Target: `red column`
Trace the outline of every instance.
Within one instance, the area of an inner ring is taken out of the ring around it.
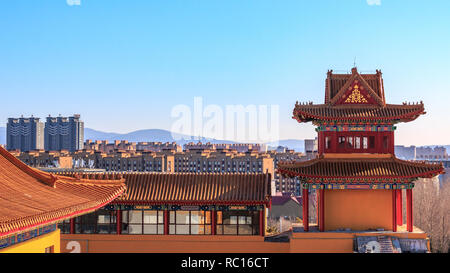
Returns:
[[[413,197],[412,193],[412,189],[408,189],[406,190],[407,202],[407,230],[408,232],[412,232],[413,230],[413,202],[412,197]]]
[[[122,216],[121,211],[122,210],[118,209],[116,211],[116,224],[117,234],[119,235],[121,234],[122,224]]]
[[[332,132],[333,138],[333,142],[332,146],[333,144],[332,150],[335,154],[336,153],[338,149],[338,136],[337,132]]]
[[[397,194],[396,201],[397,199],[397,225],[403,226],[403,213],[402,194],[402,190],[400,189],[398,189],[396,190]]]
[[[302,202],[303,210],[302,212],[304,231],[307,232],[309,231],[309,217],[308,213],[309,209],[308,190],[307,188],[304,188],[302,194]]]
[[[375,135],[375,153],[382,153],[382,133],[379,133]]]
[[[211,212],[211,235],[216,235],[216,212],[217,211],[213,210]]]
[[[70,221],[70,234],[75,234],[75,223],[74,218],[71,218]]]
[[[319,192],[319,231],[324,232],[325,227],[324,216],[324,189],[320,189]]]
[[[389,143],[390,151],[391,154],[395,154],[394,145],[394,131],[392,131],[390,135],[390,139]]]
[[[319,132],[318,133],[318,151],[320,155],[324,153],[325,147],[325,135],[323,131]]]
[[[395,233],[397,230],[397,195],[397,191],[398,190],[394,189],[392,191],[392,229]]]
[[[320,203],[319,205],[320,200],[319,202],[320,195],[319,197],[319,192],[320,191],[316,190],[316,220],[318,225],[320,221],[319,207]]]
[[[164,211],[164,235],[169,235],[169,212],[166,208]]]
[[[261,236],[265,236],[265,223],[264,219],[265,215],[265,209],[264,207],[261,211],[260,209],[260,216],[259,214],[260,222],[260,234]]]

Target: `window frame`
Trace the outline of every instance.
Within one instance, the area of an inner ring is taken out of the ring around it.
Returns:
[[[216,235],[249,236],[260,235],[260,214],[258,210],[232,210],[226,211],[217,211],[216,222]],[[250,234],[240,232],[241,229],[240,226],[250,226],[251,232]],[[223,216],[224,213],[229,213],[230,224],[225,224]],[[250,224],[246,223],[240,223],[241,217],[246,217],[246,222],[250,217],[252,222]],[[225,233],[227,227],[232,229],[235,228],[237,232],[233,233]],[[231,223],[231,217],[236,217],[236,224]]]
[[[212,220],[212,211],[208,210],[170,210],[169,213],[169,235],[212,235],[212,229],[213,225]],[[189,216],[188,217],[188,223],[177,223],[177,212],[187,212]],[[205,220],[201,223],[192,223],[193,216],[192,213],[195,212],[199,212],[203,213],[203,217]],[[188,226],[188,233],[177,233],[177,226]],[[194,226],[198,227],[200,231],[202,226],[203,229],[203,233],[193,233],[192,227]],[[173,227],[173,232],[172,230]]]
[[[132,210],[121,210],[121,217],[122,221],[121,222],[122,226],[121,230],[121,234],[130,235],[164,235],[164,210],[153,210],[137,209]],[[145,212],[156,212],[156,223],[145,222]],[[130,222],[130,212],[139,212],[140,216],[140,222]],[[130,226],[140,226],[140,232],[130,233]],[[146,227],[155,227],[156,233],[152,233],[146,232]]]

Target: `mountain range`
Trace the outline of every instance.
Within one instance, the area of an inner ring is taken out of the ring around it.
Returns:
[[[139,130],[124,134],[100,131],[89,128],[85,128],[84,133],[84,139],[97,140],[107,140],[112,143],[115,140],[126,140],[130,142],[176,142],[181,145],[191,142],[197,142],[224,143],[229,144],[238,143],[238,142],[208,138],[202,138],[178,134],[166,130],[158,129],[149,129]],[[294,139],[288,139],[275,142],[265,143],[270,147],[284,146],[299,152],[304,152],[304,140]],[[6,144],[6,127],[0,127],[0,144]],[[442,145],[449,151],[450,151],[450,145]],[[428,145],[426,146],[433,147],[438,145]]]
[[[111,142],[115,140],[127,140],[131,142],[176,142],[181,145],[191,142],[200,142],[204,143],[208,142],[213,143],[224,143],[229,144],[238,143],[238,142],[223,140],[219,140],[211,138],[202,138],[178,134],[165,130],[159,129],[148,129],[135,131],[124,134],[103,132],[88,128],[85,128],[84,135],[85,141],[86,139],[95,140],[107,140]],[[299,152],[304,151],[304,140],[287,139],[289,140],[281,140],[277,143],[275,142],[267,143],[267,145],[271,147],[284,146]]]

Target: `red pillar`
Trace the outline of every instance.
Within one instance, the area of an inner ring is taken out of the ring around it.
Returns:
[[[390,140],[389,144],[390,148],[390,152],[391,154],[395,154],[394,145],[394,131],[392,131],[390,135]]]
[[[397,230],[397,197],[397,191],[398,190],[394,189],[392,191],[392,228],[393,232],[396,232]]]
[[[169,212],[166,208],[166,210],[164,210],[164,215],[163,213],[164,219],[164,235],[169,235]]]
[[[265,223],[264,219],[265,215],[265,209],[264,207],[261,211],[260,209],[260,216],[259,214],[260,222],[260,234],[261,236],[265,236]]]
[[[318,133],[318,149],[319,155],[323,154],[325,150],[325,135],[323,131],[319,132]]]
[[[402,190],[400,189],[398,189],[396,190],[397,194],[397,198],[396,196],[397,202],[397,225],[403,226],[403,212],[402,195]]]
[[[75,234],[75,220],[76,219],[72,218],[70,220],[70,234]]]
[[[308,190],[307,188],[304,188],[302,194],[302,202],[303,210],[302,212],[304,231],[307,232],[309,231],[309,217],[308,213],[309,209]]]
[[[319,192],[319,231],[324,232],[325,227],[324,214],[324,189],[320,189]]]
[[[122,226],[122,216],[121,211],[122,210],[118,209],[116,211],[116,222],[117,226],[116,224],[117,234],[119,235],[121,234]]]
[[[412,189],[408,189],[406,190],[407,204],[407,230],[408,232],[412,232],[413,230],[413,202],[412,197],[413,197],[412,193]]]
[[[211,212],[211,235],[216,235],[216,212],[217,211],[213,210]]]
[[[319,197],[319,192],[320,191],[316,190],[316,220],[318,225],[320,221],[319,207],[320,203],[319,205],[320,200],[319,202],[320,195]]]

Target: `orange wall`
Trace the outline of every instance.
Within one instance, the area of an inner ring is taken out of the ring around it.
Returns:
[[[148,253],[169,253],[173,252],[190,253],[245,253],[249,252],[260,253],[267,253],[272,252],[285,253],[289,252],[289,243],[272,243],[264,242],[264,237],[260,236],[224,236],[217,235],[213,236],[209,235],[110,235],[100,234],[96,235],[80,234],[61,234],[61,252],[102,253],[112,252],[127,253],[139,253],[143,252]]]
[[[394,236],[399,238],[420,239],[427,239],[427,234],[423,232],[415,232],[411,233],[405,232],[390,233],[376,232],[304,232],[302,233],[293,233],[290,243],[290,252],[293,253],[353,253],[353,242],[355,236]],[[428,241],[428,250],[429,248],[429,239]]]
[[[398,232],[396,233],[368,232],[303,232],[301,233],[293,233],[290,242],[264,242],[264,238],[260,236],[231,236],[173,235],[103,235],[61,234],[61,252],[100,253],[130,253],[134,252],[147,253],[353,253],[353,241],[355,236],[393,236],[402,238],[419,239],[427,239],[427,234],[423,232]]]
[[[363,190],[349,189],[347,190],[325,190],[324,204],[325,230],[328,231],[335,230],[339,228],[350,228],[353,230],[364,230],[382,228],[385,230],[392,230],[392,190]]]

